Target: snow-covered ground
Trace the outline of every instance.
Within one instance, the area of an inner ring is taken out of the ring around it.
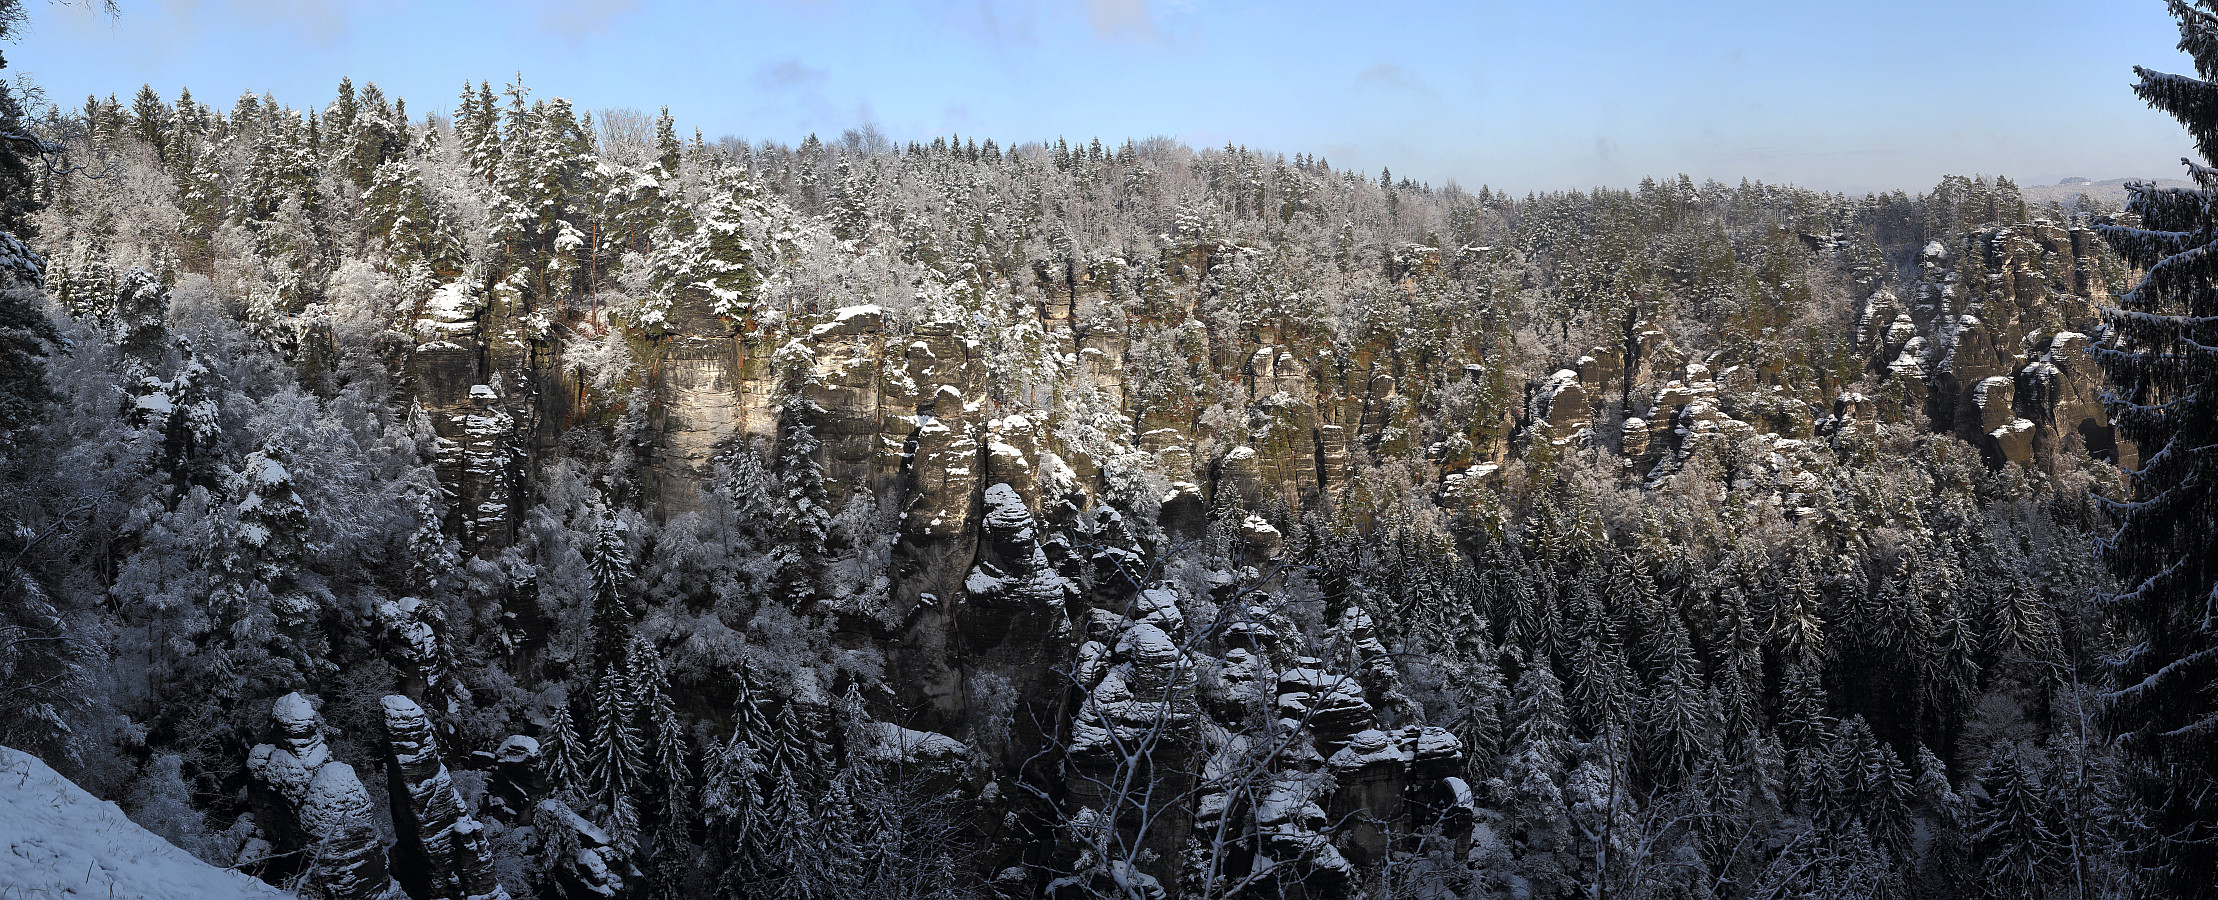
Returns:
[[[0,746],[0,898],[86,897],[158,900],[293,897],[244,874],[212,867],[130,821],[115,804],[96,798],[27,753]]]

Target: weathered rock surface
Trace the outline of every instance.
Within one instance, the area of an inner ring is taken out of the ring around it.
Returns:
[[[2092,260],[2101,242],[2092,229],[2037,222],[1994,228],[1970,237],[1968,247],[1957,253],[1934,242],[1921,253],[1919,302],[1904,310],[1888,295],[1875,294],[1864,315],[1866,344],[1876,350],[1872,358],[1890,380],[1916,382],[1936,429],[1953,432],[1981,449],[1992,464],[2031,463],[2042,444],[2056,444],[2132,462],[2132,448],[2118,445],[2098,400],[2101,374],[2093,363],[2085,333],[2097,329],[2096,309],[2110,299]],[[1884,336],[1877,335],[1873,322],[1892,313]]]
[[[962,306],[921,299],[913,307],[849,306],[735,319],[674,307],[665,330],[626,336],[641,369],[628,397],[598,397],[559,364],[558,343],[504,287],[449,285],[419,312],[407,374],[441,441],[441,476],[455,492],[456,528],[474,550],[514,541],[532,469],[571,424],[636,413],[646,499],[666,518],[699,509],[713,459],[738,444],[770,445],[794,408],[817,437],[831,506],[863,494],[900,512],[884,614],[841,621],[842,637],[883,652],[903,732],[936,751],[932,767],[1005,770],[1055,740],[1065,745],[1059,788],[1112,832],[1117,770],[1135,740],[1154,747],[1155,788],[1183,806],[1143,838],[1153,862],[1098,858],[1095,873],[1177,883],[1176,863],[1194,829],[1253,826],[1266,837],[1251,852],[1304,861],[1313,896],[1348,890],[1332,879],[1386,858],[1388,833],[1433,825],[1466,831],[1472,803],[1454,736],[1419,727],[1392,661],[1362,608],[1332,608],[1324,619],[1337,648],[1303,647],[1275,612],[1190,624],[1182,608],[1247,609],[1252,598],[1184,597],[1139,569],[1144,547],[1228,541],[1237,566],[1263,568],[1297,548],[1283,527],[1400,464],[1457,510],[1502,478],[1516,453],[1614,449],[1628,478],[1717,477],[1790,515],[1814,515],[1826,462],[1920,415],[1979,448],[1993,465],[2036,465],[2067,446],[2131,460],[2103,417],[2088,336],[2102,293],[2091,230],[2036,223],[1976,233],[1962,248],[1933,243],[1912,254],[1894,291],[1866,279],[1846,360],[1779,359],[1742,348],[1690,351],[1630,316],[1619,339],[1528,370],[1468,336],[1429,343],[1414,329],[1329,334],[1279,316],[1213,329],[1194,314],[1254,250],[1186,233],[1159,250],[1034,263]],[[574,812],[539,804],[522,788],[498,795],[508,814],[576,832],[575,885],[609,885],[624,877]],[[436,621],[399,607],[382,613],[399,657],[428,689],[437,678]],[[1225,737],[1251,714],[1266,715],[1299,745],[1249,779],[1254,747]],[[1457,261],[1412,244],[1391,254],[1397,289],[1416,293]],[[984,741],[988,715],[1065,723],[1061,734]],[[1815,255],[1845,253],[1839,240],[1805,239]],[[530,754],[520,746],[501,751],[525,771]]]
[[[287,820],[293,827],[278,830],[301,837],[300,847],[279,847],[280,851],[301,850],[309,860],[307,868],[311,882],[335,900],[397,900],[405,894],[388,873],[386,856],[374,821],[375,805],[351,765],[334,760],[318,726],[315,708],[308,697],[297,692],[280,697],[273,709],[278,741],[253,747],[248,760],[248,772],[281,802],[257,821]]]
[[[397,867],[403,877],[416,880],[409,893],[420,900],[507,900],[509,893],[494,877],[492,856],[482,825],[471,816],[440,758],[431,723],[422,708],[407,697],[394,695],[381,700],[392,763],[393,819],[403,849],[422,865]]]

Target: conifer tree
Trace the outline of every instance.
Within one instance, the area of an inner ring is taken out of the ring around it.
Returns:
[[[585,771],[584,746],[576,729],[568,701],[555,705],[542,747],[542,755],[548,787],[559,794],[581,791],[585,788]]]
[[[504,136],[494,95],[488,81],[480,80],[475,97],[475,126],[473,130],[473,139],[465,144],[472,172],[489,183],[497,177],[505,147],[504,137],[522,137],[521,134]]]
[[[93,646],[79,637],[44,586],[20,562],[29,537],[21,531],[0,535],[0,633],[8,637],[0,647],[0,692],[10,699],[0,710],[0,741],[41,752],[65,751],[72,736],[64,713],[84,703],[91,670],[87,663],[94,661]]]
[[[765,749],[769,726],[748,666],[741,665],[736,675],[732,733],[709,756],[701,799],[702,809],[709,821],[721,827],[728,846],[739,848],[742,855],[759,843],[755,839],[756,830],[766,824],[763,785],[769,774]]]
[[[1517,860],[1510,876],[1514,894],[1550,898],[1577,897],[1578,862],[1572,855],[1574,830],[1560,783],[1559,762],[1550,760],[1540,747],[1526,747],[1513,755],[1504,777],[1509,834],[1516,843]]]
[[[1916,874],[1922,895],[1958,894],[1960,884],[1972,877],[1967,862],[1969,850],[1963,826],[1967,813],[1964,799],[1952,787],[1944,764],[1932,750],[1921,744],[1917,751],[1913,796],[1920,813],[1927,818],[1932,839],[1919,855],[1919,870]]]
[[[653,646],[645,638],[634,638],[627,652],[626,677],[634,687],[641,718],[651,736],[653,749],[652,771],[662,791],[662,808],[666,821],[683,806],[691,787],[692,767],[688,757],[687,739],[670,694],[668,674]]]
[[[638,726],[639,711],[637,689],[617,666],[610,666],[598,679],[594,699],[594,725],[590,779],[593,796],[607,813],[609,829],[621,847],[636,848],[640,832],[636,796],[648,766],[645,743]]]
[[[48,347],[60,341],[60,335],[36,300],[37,294],[0,283],[0,455],[13,448],[18,432],[39,419],[47,401],[58,397],[49,384],[43,359],[48,353]],[[0,232],[0,241],[13,241],[5,232]]]
[[[1665,663],[1664,673],[1644,705],[1640,744],[1642,768],[1655,784],[1676,785],[1694,773],[1701,761],[1715,751],[1717,743],[1713,727],[1713,714],[1699,665],[1691,648],[1686,646],[1682,635]]]
[[[362,198],[369,236],[381,242],[393,265],[404,272],[418,266],[442,282],[460,274],[466,257],[461,240],[440,204],[431,196],[416,165],[396,159],[378,166]]]
[[[1636,680],[1613,629],[1598,628],[1582,639],[1573,659],[1575,679],[1570,696],[1583,733],[1608,745],[1608,752],[1613,756],[1626,751],[1636,698]]]
[[[755,267],[755,245],[747,238],[746,223],[753,185],[737,174],[718,174],[695,224],[684,217],[674,218],[670,225],[673,236],[660,242],[650,262],[652,285],[667,304],[692,304],[699,312],[737,323],[753,308],[758,277]]]
[[[795,555],[796,562],[782,569],[777,586],[780,598],[800,609],[815,598],[814,577],[827,553],[833,515],[825,485],[825,474],[817,456],[820,446],[810,421],[821,412],[815,404],[797,393],[787,402],[776,455],[776,474],[785,499],[777,508],[780,515],[778,539]]]
[[[871,193],[870,179],[857,174],[848,154],[842,153],[836,163],[833,183],[832,224],[835,234],[845,240],[860,240],[868,236]]]
[[[2218,87],[2218,7],[2209,0],[2170,0],[2170,10],[2181,26],[2178,48],[2194,60],[2195,76],[2174,75],[2137,67],[2136,95],[2182,122],[2204,163],[2184,160],[2197,186],[2189,190],[2135,186],[2127,209],[2139,221],[2101,227],[2105,239],[2127,262],[2146,271],[2143,281],[2102,313],[2113,334],[2095,353],[2112,386],[2105,406],[2120,435],[2138,445],[2139,463],[2130,467],[2132,502],[2111,505],[2120,523],[2102,542],[2107,563],[2124,590],[2105,601],[2113,618],[2128,634],[2116,673],[2120,687],[2109,695],[2109,721],[2134,761],[2127,777],[2153,835],[2141,845],[2154,880],[2178,897],[2218,897],[2218,765],[2218,642],[2218,388],[2218,255],[2218,168]]]
[[[356,92],[350,77],[343,75],[336,91],[335,99],[328,107],[325,116],[325,121],[336,133],[343,134],[352,130],[360,113],[360,106],[357,101]]]
[[[1572,751],[1570,728],[1561,691],[1561,683],[1546,660],[1537,659],[1527,664],[1518,677],[1510,710],[1512,731],[1509,746],[1518,752],[1537,751],[1550,772],[1560,771]]]
[[[1821,667],[1827,658],[1824,618],[1822,614],[1823,598],[1807,556],[1797,554],[1790,563],[1783,593],[1774,609],[1770,632],[1778,646],[1782,664],[1789,667],[1804,666]]]
[[[1972,855],[1978,867],[1979,883],[1985,896],[1999,898],[2041,897],[2057,875],[2062,852],[2053,824],[2048,820],[2047,801],[2042,785],[2021,757],[2024,751],[2014,745],[1999,746],[1979,779],[1982,792],[1974,803],[1969,824]]]
[[[214,236],[226,216],[226,196],[222,185],[223,174],[217,162],[215,148],[180,129],[172,148],[170,161],[176,188],[176,203],[181,214],[180,232],[185,241],[184,262],[188,269],[206,275],[214,272]]]
[[[172,112],[165,101],[148,85],[142,85],[134,99],[132,107],[132,128],[135,137],[155,151],[158,161],[167,162],[168,135],[172,128]]]
[[[626,540],[626,527],[614,514],[604,509],[598,519],[587,559],[592,574],[593,600],[591,624],[595,666],[606,668],[621,663],[631,639],[631,627],[638,621],[641,611],[631,583],[634,576],[634,567]]]
[[[2014,574],[2005,578],[1993,608],[1993,624],[1989,633],[1989,643],[1993,652],[2003,660],[2020,660],[2041,664],[2051,662],[2057,651],[2053,609],[2032,582],[2025,569],[2026,561],[2022,559],[2001,560],[1999,568]]]
[[[1504,683],[1496,661],[1497,651],[1487,643],[1483,627],[1467,637],[1465,645],[1447,654],[1451,687],[1459,708],[1459,715],[1450,728],[1464,746],[1467,774],[1482,779],[1502,746]]]
[[[309,514],[295,487],[289,453],[274,437],[245,459],[225,484],[232,503],[235,524],[230,538],[212,560],[214,586],[209,601],[224,632],[216,664],[228,668],[233,660],[254,661],[271,652],[302,675],[321,675],[330,665],[320,631],[320,602],[316,591],[301,581],[310,551]]]
[[[655,125],[656,173],[661,180],[668,181],[677,177],[682,160],[682,150],[669,109],[666,105],[660,109]]]

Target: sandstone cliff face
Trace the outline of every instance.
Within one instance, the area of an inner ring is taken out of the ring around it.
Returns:
[[[594,397],[557,364],[556,338],[501,310],[503,292],[449,285],[421,313],[409,369],[415,396],[442,438],[440,470],[457,495],[457,531],[477,550],[513,540],[536,462],[558,452],[559,424],[630,415],[652,511],[667,518],[702,509],[714,458],[737,446],[769,447],[787,420],[812,428],[832,507],[860,494],[898,508],[888,611],[840,625],[885,656],[892,699],[918,729],[987,746],[971,781],[985,819],[1025,812],[1006,776],[1053,742],[1060,752],[1059,796],[1094,818],[1061,819],[1061,847],[1091,854],[1051,862],[1090,877],[1175,883],[1181,847],[1211,829],[1252,829],[1269,837],[1239,852],[1303,861],[1303,890],[1333,896],[1393,850],[1388,835],[1431,826],[1468,835],[1474,789],[1460,779],[1463,749],[1451,733],[1421,725],[1363,609],[1332,610],[1337,656],[1300,646],[1267,598],[1186,597],[1142,569],[1148,547],[1209,542],[1228,509],[1296,517],[1361,484],[1375,464],[1416,451],[1446,474],[1425,488],[1455,509],[1523,452],[1612,442],[1631,478],[1662,479],[1699,464],[1794,514],[1806,514],[1832,449],[1876,437],[1914,411],[1979,447],[1994,464],[2029,463],[2060,442],[2121,455],[2094,394],[2100,377],[2087,355],[2102,287],[2091,267],[2092,233],[2039,223],[1978,233],[1961,252],[1934,243],[1919,253],[1909,299],[1873,288],[1853,326],[1862,382],[1720,350],[1688,352],[1648,323],[1632,323],[1622,347],[1596,347],[1536,378],[1466,342],[1422,349],[1408,328],[1354,343],[1277,320],[1213,332],[1191,317],[1244,250],[1224,243],[1174,247],[1159,258],[1034,267],[1029,282],[1005,284],[974,308],[939,302],[731,320],[677,308],[659,336],[628,336],[640,373],[628,398]],[[1150,782],[1181,805],[1140,825],[1117,814],[1134,744],[1151,748]],[[1285,539],[1264,515],[1232,528],[1238,566],[1265,585]],[[1268,751],[1236,727],[1265,708],[1285,740]],[[1414,256],[1399,290],[1419,291],[1444,263]],[[988,720],[1062,724],[993,740]],[[1457,420],[1434,414],[1464,394],[1494,397]],[[1025,841],[1012,837],[991,852],[1014,865]],[[396,636],[431,632],[395,609]],[[1137,296],[1152,313],[1100,313]],[[1187,623],[1185,608],[1216,610],[1217,622]],[[567,822],[564,811],[541,805],[538,818]],[[581,849],[579,879],[600,873]]]
[[[1017,397],[1012,385],[991,383],[982,346],[993,342],[992,326],[961,315],[941,318],[868,306],[847,307],[813,318],[739,323],[673,310],[669,329],[656,338],[632,338],[644,372],[649,467],[656,505],[665,516],[696,508],[711,459],[736,441],[772,439],[788,398],[803,397],[821,411],[814,422],[834,500],[856,489],[905,498],[904,547],[918,574],[901,582],[906,598],[956,592],[969,570],[983,489],[1006,482],[1035,513],[1066,503],[1083,510],[1105,491],[1110,458],[1136,453],[1169,481],[1196,484],[1204,501],[1307,508],[1346,484],[1373,451],[1410,424],[1396,417],[1405,404],[1398,378],[1436,376],[1437,364],[1410,372],[1392,344],[1351,348],[1324,340],[1288,341],[1283,328],[1259,327],[1230,341],[1212,337],[1184,378],[1236,386],[1249,400],[1240,422],[1203,425],[1203,409],[1190,402],[1152,403],[1128,392],[1132,330],[1077,324],[1071,310],[1111,299],[1106,286],[1085,279],[1017,286],[1034,297],[1040,362],[1086,385],[1089,405],[1120,417],[1108,444],[1074,442],[1052,397]],[[439,290],[418,314],[407,372],[414,395],[442,438],[441,475],[455,491],[457,525],[471,547],[500,547],[512,539],[534,464],[553,452],[562,425],[582,422],[589,405],[621,398],[589,397],[560,362],[559,339],[502,321],[501,291],[455,283]],[[1175,303],[1190,307],[1214,258],[1206,248],[1175,256],[1184,275],[1164,281]],[[1499,462],[1507,446],[1484,447],[1468,463]]]
[[[1029,303],[1039,358],[1063,380],[1048,392],[1085,392],[1085,404],[1121,420],[1079,437],[1066,397],[1028,397],[990,376],[986,353],[1010,322],[855,305],[815,317],[738,322],[675,309],[670,334],[634,341],[649,370],[637,399],[651,406],[645,458],[661,515],[695,510],[714,454],[738,441],[773,440],[787,398],[811,401],[833,503],[858,490],[898,499],[904,515],[897,613],[929,643],[984,551],[978,539],[986,489],[1003,482],[1033,514],[1064,518],[1095,505],[1136,467],[1169,480],[1163,523],[1191,531],[1194,513],[1221,505],[1305,509],[1343,488],[1386,442],[1409,439],[1402,384],[1490,378],[1485,359],[1407,359],[1392,341],[1353,347],[1264,323],[1236,335],[1212,335],[1173,379],[1208,380],[1241,397],[1234,415],[1216,415],[1191,394],[1171,399],[1130,389],[1135,379],[1162,379],[1164,372],[1128,372],[1138,328],[1087,323],[1075,312],[1114,299],[1132,264],[1037,269],[1031,282],[1008,287]],[[1641,473],[1756,433],[1799,442],[1880,429],[1889,409],[1914,408],[2000,463],[2030,463],[2039,447],[2122,455],[2095,396],[2100,378],[2087,354],[2103,289],[2092,231],[2039,222],[1973,234],[1968,248],[1923,247],[1909,300],[1876,287],[1855,324],[1872,383],[1893,399],[1784,381],[1778,369],[1683,353],[1652,327],[1618,350],[1596,347],[1531,385],[1521,420],[1561,444],[1604,429]],[[457,494],[457,525],[470,544],[496,548],[512,538],[532,463],[555,451],[549,421],[579,421],[581,390],[526,325],[497,322],[500,292],[454,284],[421,307],[409,377],[441,437],[441,471]],[[1213,245],[1164,251],[1164,274],[1151,283],[1172,310],[1190,309],[1238,247]],[[1436,452],[1458,477],[1503,466],[1513,449],[1495,423],[1472,421],[1494,437]],[[950,680],[935,689],[937,708],[952,713],[959,690]]]
[[[1921,283],[1916,302],[1906,307],[1885,291],[1868,300],[1860,337],[1883,381],[1898,382],[1923,398],[1936,430],[1951,432],[1980,448],[1992,464],[2033,462],[2037,446],[2074,449],[2132,463],[2133,448],[2117,444],[2097,396],[2103,379],[2089,354],[2091,333],[2099,327],[2096,310],[2110,299],[2095,261],[2101,239],[2090,229],[2040,222],[1995,228],[1967,237],[1968,247],[1954,250],[1934,242],[1920,253]]]
[[[644,440],[655,504],[665,517],[698,508],[711,458],[729,446],[772,441],[788,402],[809,403],[833,503],[862,490],[902,508],[894,592],[901,656],[923,674],[916,689],[939,714],[954,717],[963,704],[962,677],[947,668],[953,636],[1003,627],[959,618],[980,565],[998,567],[986,493],[999,485],[1044,528],[1057,531],[1147,477],[1170,483],[1156,525],[1194,537],[1204,510],[1220,507],[1309,509],[1341,490],[1372,460],[1412,439],[1416,422],[1400,385],[1486,382],[1505,361],[1406,354],[1391,336],[1354,345],[1270,320],[1228,335],[1181,323],[1248,251],[1229,243],[1173,245],[1157,261],[1122,257],[1033,268],[1029,282],[1005,285],[1016,319],[925,306],[907,311],[857,305],[818,315],[724,320],[703,309],[674,309],[660,337],[630,337],[644,374],[629,402],[648,405]],[[1496,471],[1513,454],[1510,423],[1558,445],[1606,434],[1637,473],[1668,474],[1705,446],[1725,450],[1752,436],[1772,441],[1760,468],[1790,477],[1808,443],[1873,434],[1910,409],[1979,447],[1994,464],[2033,462],[2037,449],[2065,447],[2132,458],[2113,438],[2096,396],[2100,377],[2088,355],[2097,305],[2106,300],[2093,231],[2038,222],[1975,233],[1961,249],[1932,242],[1916,255],[1907,301],[1885,287],[1872,289],[1853,328],[1869,386],[1850,390],[1792,380],[1779,366],[1715,351],[1690,356],[1643,322],[1620,349],[1598,347],[1529,384],[1516,422],[1448,422],[1471,436],[1430,451],[1452,475],[1439,489]],[[513,300],[513,289],[456,284],[440,289],[416,314],[409,383],[442,439],[441,474],[455,492],[457,528],[471,547],[497,547],[512,539],[534,462],[556,452],[557,423],[578,423],[594,401],[558,363],[557,339]],[[1180,325],[1184,368],[1134,360],[1144,331]],[[1030,336],[1025,386],[989,370],[1016,331]],[[1160,321],[1098,315],[1125,296],[1151,296]],[[1411,256],[1401,288],[1414,291],[1444,263]]]
[[[1825,382],[1796,381],[1770,365],[1750,365],[1721,350],[1664,370],[1651,365],[1628,377],[1598,349],[1573,366],[1531,383],[1528,416],[1557,445],[1596,428],[1617,406],[1608,389],[1622,378],[1630,395],[1616,428],[1617,449],[1635,469],[1653,477],[1674,472],[1702,446],[1724,454],[1751,438],[1761,438],[1758,474],[1795,481],[1808,476],[1795,458],[1817,442],[1872,438],[1911,415],[1926,416],[1935,430],[1956,435],[1979,449],[1991,465],[2035,464],[2039,453],[2088,453],[2131,464],[2133,448],[2117,442],[2098,397],[2103,378],[2090,355],[2099,306],[2109,299],[2094,262],[2098,239],[2091,229],[2039,223],[1990,229],[1968,237],[1968,254],[1932,241],[1915,255],[1916,287],[1909,302],[1883,286],[1870,290],[1854,325],[1854,345],[1864,365],[1864,384],[1826,391]],[[1642,342],[1647,358],[1683,358],[1667,341]]]

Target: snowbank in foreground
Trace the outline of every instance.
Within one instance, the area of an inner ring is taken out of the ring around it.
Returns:
[[[0,886],[0,896],[113,898],[157,900],[184,898],[292,898],[245,874],[212,867],[130,821],[115,804],[96,798],[27,753],[0,746]]]

